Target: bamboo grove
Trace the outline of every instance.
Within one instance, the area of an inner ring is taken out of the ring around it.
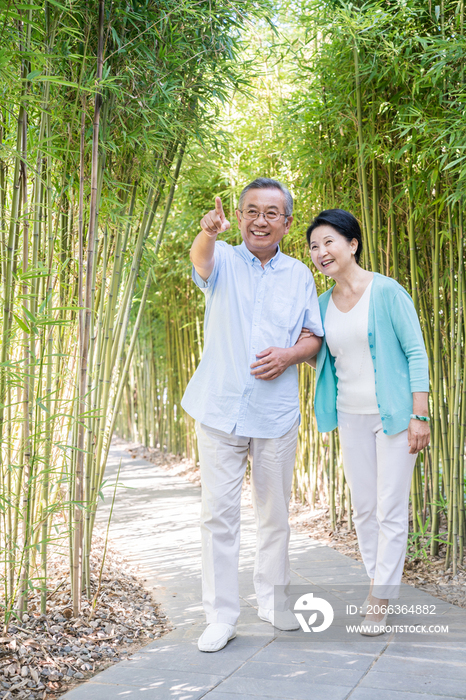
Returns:
[[[0,539],[4,621],[27,610],[30,589],[42,590],[42,613],[46,610],[49,547],[53,545],[69,557],[74,616],[80,611],[82,593],[92,596],[89,556],[97,502],[105,486],[104,469],[119,404],[132,375],[129,369],[150,288],[157,280],[157,252],[162,240],[184,154],[191,139],[200,139],[211,131],[212,100],[221,100],[243,81],[236,60],[241,22],[264,11],[265,3],[177,0],[160,3],[151,0],[45,1],[20,5],[4,0],[0,1],[0,196],[2,329],[0,368]]]
[[[197,459],[192,423],[179,406],[183,390],[198,362],[202,349],[203,299],[190,280],[189,248],[201,217],[217,194],[222,196],[231,221],[241,187],[258,175],[273,176],[289,184],[297,200],[292,233],[282,241],[284,251],[310,264],[304,233],[309,222],[319,210],[337,206],[354,212],[363,225],[364,247],[363,266],[396,278],[411,294],[419,315],[429,357],[431,386],[430,403],[432,443],[418,458],[412,482],[411,555],[420,557],[441,554],[454,573],[463,560],[465,525],[464,505],[465,389],[465,281],[463,233],[465,209],[466,161],[464,65],[464,2],[443,0],[439,5],[418,0],[321,3],[307,0],[284,5],[279,34],[266,33],[264,28],[250,34],[249,51],[259,69],[250,95],[236,95],[223,112],[220,132],[227,137],[222,149],[193,151],[185,161],[160,260],[160,284],[152,289],[130,371],[118,428],[121,434]],[[331,528],[346,519],[351,528],[350,494],[344,480],[337,433],[318,435],[313,415],[314,372],[305,366],[300,368],[301,424],[294,488],[296,497],[314,506],[328,506]],[[318,290],[324,291],[327,281],[315,274]],[[237,230],[228,236],[229,243],[239,242]]]

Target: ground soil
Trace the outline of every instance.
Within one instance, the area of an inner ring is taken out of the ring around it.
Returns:
[[[91,599],[83,598],[82,612],[78,617],[73,616],[71,597],[68,556],[57,548],[51,550],[49,562],[49,581],[46,614],[40,613],[40,593],[30,596],[27,613],[20,619],[12,618],[6,629],[0,630],[0,699],[53,700],[113,664],[121,660],[170,629],[170,623],[149,592],[144,587],[144,581],[137,569],[133,567],[120,555],[117,545],[109,540],[105,551],[106,533],[95,528],[91,562]],[[105,552],[105,558],[101,577],[100,571]]]

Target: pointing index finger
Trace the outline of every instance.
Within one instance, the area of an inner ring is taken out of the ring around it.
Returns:
[[[216,212],[220,217],[222,221],[225,221],[225,216],[221,200],[221,198],[217,196],[215,199],[215,210]]]

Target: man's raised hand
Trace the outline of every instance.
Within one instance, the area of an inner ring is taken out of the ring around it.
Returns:
[[[215,197],[215,209],[208,212],[202,219],[200,223],[201,228],[209,237],[216,237],[221,232],[227,231],[230,227],[230,223],[226,218],[223,209],[222,203],[220,197]]]

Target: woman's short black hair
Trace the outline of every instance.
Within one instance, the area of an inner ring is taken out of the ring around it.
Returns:
[[[346,238],[350,243],[354,238],[359,243],[355,255],[355,259],[358,264],[363,249],[361,228],[358,221],[350,212],[340,209],[330,209],[322,211],[318,216],[316,216],[308,228],[306,234],[307,241],[309,245],[312,232],[317,227],[323,225],[329,225]]]

